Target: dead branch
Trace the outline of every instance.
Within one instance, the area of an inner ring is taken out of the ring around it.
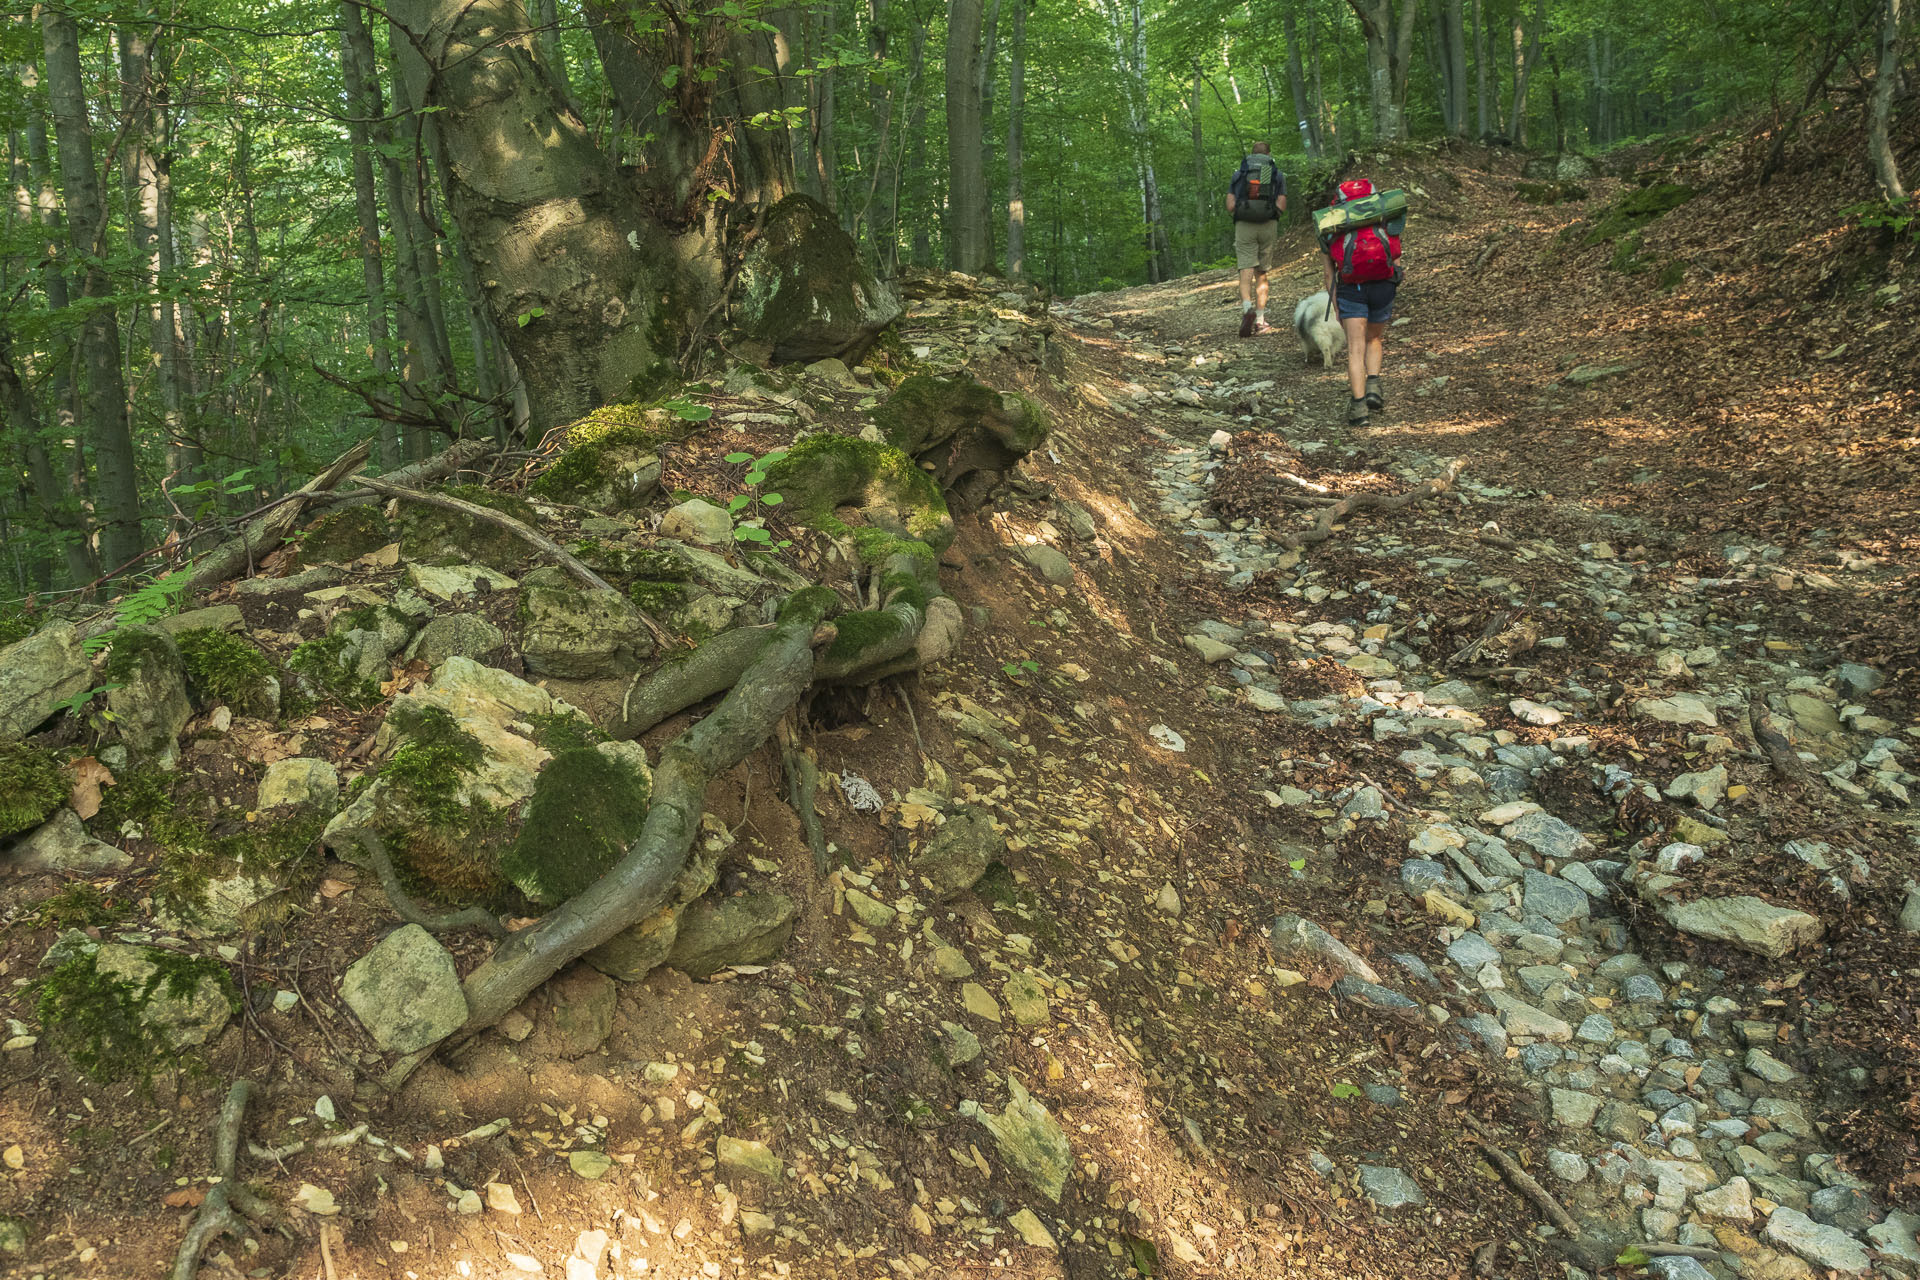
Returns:
[[[249,522],[236,539],[217,547],[199,560],[190,572],[188,591],[196,592],[217,584],[251,567],[258,559],[278,546],[298,521],[308,495],[330,490],[364,464],[371,451],[371,441],[363,440],[338,458],[324,471],[304,485],[284,502]]]
[[[1580,1228],[1564,1207],[1515,1161],[1502,1150],[1484,1139],[1475,1139],[1476,1144],[1515,1189],[1526,1195],[1568,1239],[1578,1241],[1581,1237]]]
[[[1750,694],[1748,706],[1750,725],[1754,739],[1764,752],[1772,770],[1782,782],[1793,788],[1805,787],[1807,780],[1806,771],[1786,734],[1758,694]]]
[[[359,484],[377,493],[401,500],[455,511],[469,518],[507,531],[544,554],[590,588],[611,593],[623,601],[640,619],[662,648],[673,646],[674,640],[657,622],[559,544],[511,515],[444,494],[425,492],[385,481],[362,479]]]
[[[477,928],[496,938],[506,937],[507,931],[496,917],[481,907],[475,906],[439,915],[429,914],[415,902],[400,884],[384,844],[372,831],[362,828],[352,828],[345,832],[347,836],[358,841],[366,852],[391,907],[403,920],[417,925],[431,933],[443,933],[465,928]]]
[[[210,1241],[223,1233],[245,1231],[246,1223],[235,1209],[243,1207],[234,1198],[234,1192],[240,1188],[234,1177],[236,1158],[246,1110],[255,1088],[250,1081],[240,1078],[231,1086],[219,1112],[215,1130],[214,1151],[215,1183],[209,1189],[178,1251],[171,1274],[173,1280],[194,1280],[201,1253]],[[245,1196],[245,1200],[258,1208],[257,1197]]]
[[[1282,544],[1289,549],[1325,541],[1332,536],[1334,526],[1352,515],[1362,511],[1392,511],[1430,499],[1451,489],[1458,476],[1467,465],[1465,459],[1457,459],[1450,463],[1442,475],[1423,482],[1400,494],[1390,495],[1367,493],[1352,494],[1322,509],[1314,527],[1307,531],[1289,534],[1282,539]]]

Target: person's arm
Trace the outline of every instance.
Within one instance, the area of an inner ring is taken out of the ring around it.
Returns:
[[[1245,161],[1243,160],[1230,181],[1226,198],[1226,208],[1230,215],[1234,211],[1237,201],[1237,195],[1243,177],[1246,171]]]
[[[1330,294],[1334,291],[1335,275],[1333,258],[1329,252],[1323,255],[1323,289]]]

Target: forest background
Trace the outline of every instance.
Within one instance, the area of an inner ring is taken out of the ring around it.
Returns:
[[[1910,0],[1010,0],[831,0],[815,5],[511,0],[285,3],[280,0],[170,0],[12,8],[0,33],[9,193],[0,253],[0,576],[0,643],[29,628],[38,604],[125,572],[151,573],[214,544],[221,528],[367,439],[385,470],[471,435],[530,444],[606,395],[569,385],[569,353],[602,341],[541,304],[530,223],[570,218],[585,230],[573,254],[591,258],[597,217],[632,244],[641,275],[606,282],[612,298],[652,292],[648,391],[694,375],[755,216],[790,191],[827,205],[881,275],[934,265],[1031,281],[1063,296],[1168,278],[1230,261],[1223,186],[1252,141],[1270,140],[1304,217],[1346,155],[1403,140],[1457,138],[1588,155],[1742,115],[1783,145],[1810,112],[1858,111],[1870,122],[1857,186],[1804,193],[1833,216],[1916,226],[1886,125],[1916,85]]]

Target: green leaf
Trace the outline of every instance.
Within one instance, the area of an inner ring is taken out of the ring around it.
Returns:
[[[1651,1260],[1650,1255],[1636,1245],[1631,1245],[1623,1249],[1616,1259],[1616,1265],[1625,1266],[1642,1266],[1648,1264]]]
[[[1348,1081],[1341,1081],[1331,1086],[1330,1091],[1331,1095],[1336,1098],[1348,1098],[1361,1096],[1362,1090]]]
[[[736,464],[752,461],[752,454],[736,451],[725,454],[723,460],[730,464]]]
[[[1302,871],[1306,865],[1307,860],[1303,857],[1290,861],[1288,865],[1293,871]]]
[[[737,495],[728,501],[727,507],[728,513],[736,513],[746,507],[751,500],[745,495]]]
[[[765,480],[766,476],[766,472],[759,470],[751,470],[746,473],[744,480],[746,484],[753,485],[757,485]]]
[[[761,495],[760,500],[767,505],[780,505],[784,500],[783,496],[777,492],[771,492]]]
[[[711,406],[684,403],[673,406],[676,416],[683,420],[693,422],[703,422],[712,418],[713,410]]]

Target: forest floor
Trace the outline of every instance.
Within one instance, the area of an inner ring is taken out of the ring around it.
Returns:
[[[1301,244],[1274,276],[1274,335],[1242,341],[1228,272],[1076,300],[1055,316],[1055,372],[977,344],[976,372],[1049,403],[1056,433],[1024,469],[1044,489],[961,525],[942,577],[972,618],[962,656],[910,682],[817,701],[808,740],[826,774],[864,779],[895,804],[864,814],[823,787],[822,814],[849,867],[816,878],[771,754],[756,756],[709,793],[740,873],[774,875],[803,905],[794,941],[774,964],[698,984],[664,969],[628,988],[578,970],[390,1100],[372,1084],[382,1064],[330,992],[391,917],[371,879],[337,863],[283,941],[237,960],[250,1011],[195,1067],[145,1088],[98,1086],[31,1046],[0,1059],[0,1214],[27,1224],[6,1269],[48,1277],[158,1274],[206,1187],[209,1121],[233,1075],[267,1087],[248,1132],[261,1146],[367,1125],[356,1143],[243,1164],[247,1178],[295,1210],[295,1238],[216,1254],[202,1275],[689,1277],[1463,1277],[1562,1278],[1562,1257],[1474,1143],[1483,1135],[1536,1171],[1605,1244],[1590,1268],[1648,1229],[1636,1202],[1547,1177],[1545,1090],[1605,1090],[1554,1034],[1457,1033],[1486,1006],[1417,884],[1411,841],[1527,795],[1629,863],[1667,842],[1677,809],[1600,781],[1604,760],[1661,786],[1683,769],[1727,768],[1704,824],[1733,838],[1701,876],[1714,893],[1758,891],[1823,919],[1827,959],[1803,970],[1676,934],[1614,884],[1616,923],[1550,938],[1575,990],[1534,990],[1674,1057],[1726,1055],[1720,998],[1766,1024],[1814,1128],[1756,1119],[1748,1136],[1776,1155],[1839,1151],[1874,1194],[1914,1198],[1913,983],[1920,950],[1894,923],[1920,854],[1908,810],[1853,760],[1880,736],[1920,738],[1920,491],[1911,292],[1857,310],[1794,298],[1790,276],[1840,251],[1783,242],[1736,286],[1701,265],[1711,234],[1666,219],[1645,230],[1640,253],[1689,266],[1670,294],[1558,236],[1621,189],[1597,180],[1590,205],[1516,206],[1511,156],[1408,157],[1377,176],[1428,192],[1387,360],[1388,410],[1349,433],[1343,375],[1305,364],[1286,319],[1319,270]],[[1008,862],[958,901],[926,904],[903,868],[919,788],[986,805],[1008,829]],[[1468,722],[1522,765],[1511,797],[1420,755],[1412,676],[1464,680],[1488,695]],[[1729,690],[1823,700],[1841,661],[1874,668],[1886,683],[1793,729],[1815,758],[1790,786],[1750,746]],[[968,1102],[998,1110],[1016,1079],[1054,1114],[1073,1150],[1060,1197],[1041,1195],[1003,1157]],[[1295,557],[1282,539],[1310,522],[1303,494],[1402,491],[1462,459],[1459,486],[1429,502],[1359,517]],[[367,724],[324,722],[202,754],[244,783],[273,754],[335,754],[350,769]],[[1298,913],[1348,943],[1411,1007],[1336,984],[1354,971],[1267,936],[1277,914]],[[54,931],[23,890],[9,890],[4,968],[20,990],[5,1012],[32,1023],[25,992]],[[1595,977],[1603,957],[1642,951],[1664,992],[1642,1015]],[[1727,720],[1703,734],[1632,713],[1651,694],[1700,695]],[[904,325],[907,344],[999,327],[977,309],[929,307]],[[717,1133],[766,1142],[780,1171],[717,1164]],[[1741,1234],[1728,1253],[1808,1275]],[[1780,849],[1817,839],[1838,877]],[[672,482],[698,489],[698,450],[687,449]],[[896,913],[853,912],[853,886]],[[1578,366],[1616,369],[1582,386],[1564,376]],[[844,388],[807,394],[853,413]]]

